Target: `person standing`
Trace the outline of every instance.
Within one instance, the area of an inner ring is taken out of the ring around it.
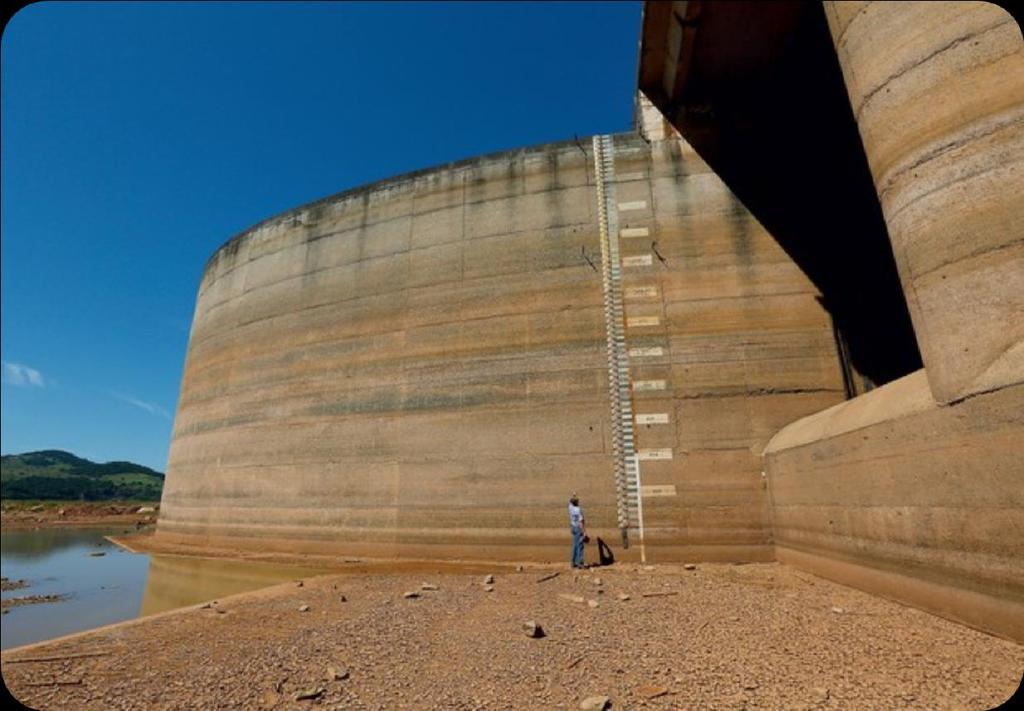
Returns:
[[[579,498],[574,491],[570,497],[568,509],[569,515],[570,529],[573,537],[572,560],[572,568],[584,568],[584,545],[586,536],[584,515],[579,505]]]

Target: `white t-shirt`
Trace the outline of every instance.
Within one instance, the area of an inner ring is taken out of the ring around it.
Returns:
[[[571,502],[568,507],[570,524],[571,528],[578,529],[582,526],[583,515],[581,509],[578,505],[573,505]]]

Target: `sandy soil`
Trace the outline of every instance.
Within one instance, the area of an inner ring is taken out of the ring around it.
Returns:
[[[641,567],[621,564],[537,582],[550,571],[528,566],[523,572],[494,570],[493,592],[486,592],[483,574],[430,571],[325,576],[271,588],[3,653],[3,678],[16,697],[34,708],[272,708],[392,709],[396,708],[519,709],[577,708],[588,696],[609,696],[613,708],[926,708],[989,709],[1006,700],[1019,685],[1024,664],[1023,646],[775,564]],[[528,638],[521,626],[527,619],[538,622],[547,636]],[[424,581],[440,589],[421,590]]]
[[[0,529],[5,530],[22,530],[58,527],[123,526],[138,530],[155,524],[157,513],[136,513],[142,507],[159,508],[156,502],[69,502],[49,501],[41,503],[4,500],[0,517]]]

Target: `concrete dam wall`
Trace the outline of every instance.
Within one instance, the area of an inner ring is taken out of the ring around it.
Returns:
[[[169,542],[259,550],[412,557],[560,560],[568,558],[567,496],[579,492],[592,538],[602,537],[622,560],[639,557],[640,526],[648,559],[765,560],[774,558],[760,451],[782,426],[844,400],[843,377],[831,324],[812,283],[688,145],[677,138],[650,142],[631,134],[510,151],[422,171],[335,195],[274,217],[229,241],[212,256],[200,285],[174,428],[157,538]],[[625,550],[619,527],[627,527],[631,546]]]

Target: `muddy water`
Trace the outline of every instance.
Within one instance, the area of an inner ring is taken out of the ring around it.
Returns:
[[[227,596],[232,594],[254,590],[292,580],[326,574],[331,571],[321,569],[260,562],[153,555],[150,560],[147,582],[141,602],[140,615],[149,615]]]
[[[307,568],[266,563],[147,555],[130,553],[106,540],[103,536],[124,533],[121,528],[53,529],[0,532],[0,569],[4,578],[27,581],[27,587],[1,592],[4,600],[33,595],[61,595],[62,601],[7,607],[0,623],[0,648],[7,649],[142,616],[264,587],[285,581],[325,573],[322,569]]]

